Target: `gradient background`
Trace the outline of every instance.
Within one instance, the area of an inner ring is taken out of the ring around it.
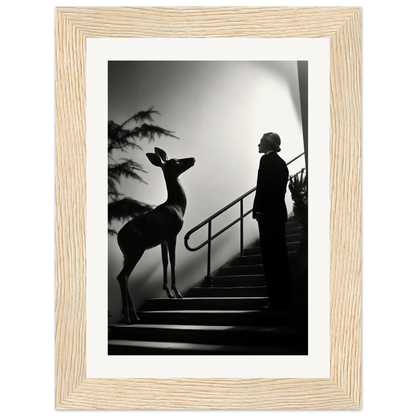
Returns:
[[[166,187],[162,171],[150,163],[145,155],[156,146],[163,148],[171,158],[196,157],[196,165],[180,177],[187,196],[188,202],[183,229],[178,235],[176,255],[177,261],[176,267],[178,288],[182,292],[206,276],[206,246],[197,252],[190,252],[184,247],[183,238],[186,232],[256,185],[257,172],[260,156],[257,146],[263,134],[270,131],[278,132],[282,140],[280,156],[287,162],[304,151],[299,96],[297,61],[286,62],[254,61],[183,61],[179,62],[113,61],[108,64],[108,119],[121,124],[139,110],[145,110],[153,106],[161,115],[154,115],[154,124],[175,132],[179,140],[165,136],[149,144],[143,140],[139,143],[143,150],[136,150],[127,156],[120,152],[119,157],[130,157],[142,165],[148,173],[141,174],[147,185],[134,180],[124,180],[120,189],[123,194],[153,205],[158,205],[166,201]],[[130,292],[137,307],[148,297],[167,296],[162,289],[162,271],[160,247],[146,251],[129,279]],[[122,267],[123,259],[114,236],[109,236],[109,263],[108,276],[109,308],[112,315],[110,322],[117,322],[121,317],[121,295],[116,277]],[[212,247],[212,272],[239,251],[239,225],[235,226],[214,241]],[[213,222],[213,234],[239,216],[239,204]],[[257,224],[249,215],[245,220],[245,244],[258,237]],[[197,246],[205,240],[208,231],[206,227],[190,238],[190,246]],[[295,173],[305,166],[304,156],[290,166],[290,173]],[[289,190],[286,196],[288,212],[293,208]],[[253,197],[245,199],[245,210],[251,209]],[[112,228],[118,230],[122,224],[114,223]],[[136,123],[132,122],[127,127],[133,127]]]

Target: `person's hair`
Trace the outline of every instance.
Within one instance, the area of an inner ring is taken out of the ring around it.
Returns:
[[[271,132],[267,133],[265,133],[266,138],[272,146],[273,148],[276,152],[280,152],[281,150],[280,146],[281,142],[280,136],[277,133]]]

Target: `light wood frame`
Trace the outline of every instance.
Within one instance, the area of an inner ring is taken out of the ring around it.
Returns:
[[[354,7],[285,8],[223,7],[121,8],[56,8],[56,22],[56,259],[56,408],[61,409],[359,409],[361,404],[361,154],[361,9]],[[330,379],[86,379],[86,121],[86,38],[111,38],[109,37],[188,38],[214,37],[305,38],[330,38],[330,208]]]

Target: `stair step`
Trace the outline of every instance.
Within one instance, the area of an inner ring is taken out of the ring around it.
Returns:
[[[265,326],[245,326],[205,325],[190,325],[148,324],[126,325],[113,325],[109,327],[111,331],[110,336],[112,340],[116,339],[134,341],[170,342],[211,344],[230,345],[264,345],[297,346],[302,341],[303,335],[294,329],[285,327]]]
[[[255,265],[249,265],[231,266],[227,266],[223,267],[218,271],[217,276],[241,275],[243,275],[264,274],[263,265],[261,264],[257,264]]]
[[[196,343],[162,342],[131,341],[127,340],[110,340],[108,346],[108,354],[111,355],[303,355],[307,354],[307,350],[300,348],[290,347],[272,346],[262,345],[264,346],[216,345],[211,345]]]
[[[261,255],[261,250],[259,246],[257,246],[255,247],[245,248],[244,251],[244,256]]]
[[[243,287],[194,287],[190,289],[187,293],[186,297],[247,297],[252,296],[257,297],[261,296],[263,297],[268,296],[266,286],[247,286]]]
[[[296,252],[300,244],[300,241],[295,241],[297,242],[287,242],[287,250],[289,254],[292,252]]]
[[[141,305],[140,310],[208,310],[212,309],[221,310],[247,310],[259,309],[268,302],[268,297],[205,297],[207,298],[199,297],[194,298],[173,299],[165,298],[149,298]]]
[[[237,275],[220,276],[215,276],[205,279],[201,286],[204,287],[221,287],[244,286],[265,286],[265,279],[264,274],[257,274],[243,275],[235,274]]]
[[[290,225],[292,226],[286,226],[286,235],[299,234],[303,233],[302,232],[302,227],[299,225],[293,226],[295,225]]]
[[[244,249],[244,256],[242,257],[248,257],[252,256],[261,255],[261,251],[260,247],[252,247]],[[297,243],[287,243],[287,245],[289,257],[294,255],[300,244],[300,242],[295,242]]]
[[[257,325],[261,326],[268,325],[280,326],[287,325],[291,322],[292,317],[290,312],[285,311],[275,312],[262,312],[258,310],[170,310],[168,311],[138,311],[138,316],[142,323],[147,324],[165,324],[188,325]]]
[[[290,231],[294,229],[302,229],[302,227],[300,223],[296,221],[287,221],[285,225],[286,232]]]
[[[235,258],[229,263],[227,267],[246,266],[257,266],[262,265],[262,258],[261,254],[257,254],[255,255],[250,255],[240,256]],[[295,253],[295,251],[292,251],[288,253],[290,259]],[[261,269],[260,268],[252,270],[256,272]],[[226,269],[228,273],[231,269]],[[248,271],[248,268],[243,271]],[[221,272],[217,274],[221,275]],[[233,270],[231,270],[231,272],[233,272]],[[241,273],[244,274],[246,273]]]
[[[298,232],[291,234],[287,234],[286,237],[286,242],[289,243],[295,242],[300,243],[301,239],[301,233],[296,233]]]
[[[229,266],[248,265],[257,265],[262,264],[262,258],[261,254],[256,254],[254,255],[250,255],[240,256],[233,259],[229,265]]]
[[[217,275],[228,275],[243,274],[241,275],[250,274],[259,274],[263,273],[263,269],[262,258],[260,248],[257,249],[246,249],[244,255],[237,257],[231,261],[229,265],[223,267],[218,270]],[[293,256],[299,246],[300,242],[293,243],[287,243],[289,257]]]

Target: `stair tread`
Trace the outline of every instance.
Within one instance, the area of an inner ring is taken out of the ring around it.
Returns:
[[[251,276],[254,277],[264,277],[264,273],[253,273],[248,275],[244,274],[237,274],[229,275],[223,276],[225,275],[219,275],[211,276],[208,278],[206,279],[216,279],[226,277],[235,277],[235,278]]]
[[[215,275],[220,276],[222,276],[230,274],[238,274],[242,275],[253,274],[259,274],[263,273],[264,269],[263,264],[258,263],[260,264],[250,265],[235,265],[225,266],[218,270],[217,274]]]
[[[254,254],[244,254],[243,256],[239,256],[235,258],[262,258],[261,251],[259,247],[259,252]],[[288,242],[287,245],[292,244],[299,244],[299,242]],[[288,250],[288,254],[296,252],[294,251]],[[252,248],[254,249],[244,249],[247,250],[257,250],[257,248]],[[224,266],[222,267],[226,267],[228,266]]]
[[[249,274],[238,274],[218,275],[207,278],[203,283],[202,281],[201,287],[228,287],[232,286],[236,284],[241,284],[253,286],[264,286],[265,282],[265,278],[264,274],[251,273]]]
[[[225,286],[220,288],[221,290],[240,290],[244,289],[245,290],[266,288],[268,287],[264,285],[260,286],[244,285],[246,286]],[[219,289],[219,288],[213,287],[208,287],[200,286],[198,287],[194,287],[189,290],[210,290]]]
[[[292,321],[292,315],[290,311],[279,311],[264,313],[258,309],[254,310],[248,309],[222,309],[196,310],[191,308],[188,310],[171,310],[162,311],[160,310],[138,311],[138,315],[142,323],[155,324],[202,325],[229,325],[234,326],[238,325],[263,326],[278,326],[290,325]]]
[[[181,342],[167,342],[145,341],[115,340],[110,340],[108,344],[110,348],[130,348],[129,355],[132,355],[132,350],[137,350],[138,354],[141,350],[150,351],[154,354],[161,353],[171,354],[175,352],[188,355],[195,354],[207,355],[216,354],[222,355],[227,354],[239,355],[252,354],[264,355],[268,354],[273,355],[305,354],[297,348],[288,347],[268,346],[269,345],[255,346],[231,345],[204,344]],[[120,354],[109,352],[110,355],[120,355]]]
[[[233,309],[227,310],[223,309],[213,310],[214,309],[206,310],[194,310],[190,309],[186,310],[182,310],[141,310],[136,312],[143,314],[164,314],[169,313],[174,314],[172,313],[179,314],[216,314],[220,313],[227,314],[238,314],[257,313],[263,315],[265,313],[257,309],[237,310],[231,310]],[[266,313],[270,315],[273,314],[288,314],[291,312],[285,311],[271,311]]]
[[[185,297],[227,297],[234,296],[232,297],[257,296],[261,296],[263,297],[268,295],[267,288],[266,286],[242,286],[228,287],[230,286],[218,287],[203,286],[201,287],[195,287],[188,290]]]
[[[263,267],[263,264],[261,263],[257,263],[259,264],[249,265],[237,265],[223,266],[221,269],[241,268],[248,269],[254,267]]]
[[[181,298],[180,299],[174,298],[150,298],[143,302],[140,307],[139,310],[172,309],[199,309],[203,310],[210,309],[260,309],[260,307],[266,304],[269,298],[266,296],[217,296],[208,296]]]
[[[110,325],[111,335],[111,339],[117,339],[147,341],[202,342],[208,344],[213,344],[220,343],[226,345],[232,344],[237,345],[251,345],[268,343],[273,344],[272,340],[278,339],[282,342],[287,341],[293,342],[304,334],[286,325],[266,325],[262,326],[254,325],[193,324],[163,323],[140,323],[135,325],[120,324]],[[174,339],[171,338],[174,333]]]
[[[259,299],[264,300],[268,299],[268,297],[260,296],[255,297],[249,296],[243,297],[239,297],[233,296],[235,297],[195,297],[173,298],[148,298],[147,301],[153,301],[174,302],[195,301],[195,300],[199,301],[210,300],[208,301],[219,300],[240,300],[238,301],[247,300],[255,300],[253,299],[261,300]]]
[[[130,330],[135,329],[139,330],[142,329],[156,329],[161,330],[166,329],[171,330],[202,331],[228,331],[241,332],[245,331],[252,332],[250,331],[259,332],[268,332],[290,334],[299,334],[294,328],[283,326],[279,327],[275,326],[264,326],[242,325],[189,325],[167,324],[144,324],[143,323],[130,325],[124,324],[115,324],[109,325],[109,328],[125,328]]]

